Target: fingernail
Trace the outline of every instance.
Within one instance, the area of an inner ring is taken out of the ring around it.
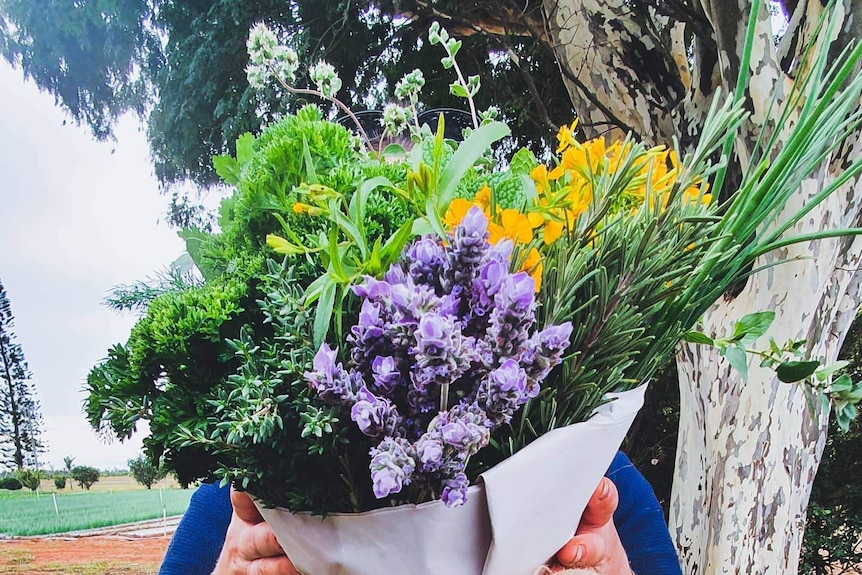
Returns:
[[[578,545],[575,549],[573,561],[574,564],[578,564],[580,562],[584,555],[584,547],[580,545]]]
[[[603,479],[602,482],[601,489],[599,497],[599,499],[604,499],[609,496],[610,490],[609,482]]]

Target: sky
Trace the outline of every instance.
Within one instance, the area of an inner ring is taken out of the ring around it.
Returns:
[[[151,165],[143,126],[135,116],[124,117],[116,128],[116,142],[96,142],[85,127],[77,126],[55,104],[52,96],[42,93],[19,72],[0,59],[0,273],[15,319],[14,330],[30,368],[41,404],[48,452],[39,459],[43,467],[63,468],[63,456],[75,456],[75,464],[111,469],[126,467],[127,460],[141,453],[140,433],[125,443],[104,444],[90,429],[82,411],[86,375],[114,343],[125,342],[136,317],[130,314],[120,315],[101,304],[111,287],[141,280],[161,270],[182,254],[185,246],[165,221],[169,198],[161,195]]]

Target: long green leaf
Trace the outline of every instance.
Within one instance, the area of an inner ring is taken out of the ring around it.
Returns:
[[[454,196],[458,183],[464,175],[488,149],[493,143],[511,134],[508,126],[501,122],[491,122],[478,128],[472,132],[469,138],[462,142],[447,164],[438,182],[437,193],[438,199],[437,208],[439,212],[443,212],[448,206]]]

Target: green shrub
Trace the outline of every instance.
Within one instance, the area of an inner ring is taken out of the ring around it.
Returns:
[[[63,474],[58,474],[53,477],[54,484],[56,489],[65,489],[67,482],[67,477]]]
[[[42,475],[39,471],[31,469],[24,469],[17,472],[16,476],[21,485],[33,491],[35,491],[40,487]]]
[[[95,483],[99,481],[100,475],[99,470],[89,466],[77,466],[72,468],[71,475],[72,479],[76,481],[80,486],[87,490]]]
[[[139,483],[150,489],[153,483],[164,477],[165,473],[157,466],[152,463],[146,456],[142,455],[136,458],[128,460],[129,470],[132,477]]]
[[[0,489],[11,490],[19,490],[23,487],[20,481],[14,477],[8,477],[0,479]]]

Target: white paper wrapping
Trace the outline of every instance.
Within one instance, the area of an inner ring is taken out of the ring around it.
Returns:
[[[612,460],[643,402],[646,384],[632,391],[612,395],[613,401],[601,407],[589,421],[552,431],[482,475],[478,484],[469,488],[467,501],[462,507],[448,508],[440,501],[394,507],[356,514],[333,513],[322,519],[318,516],[258,506],[294,565],[305,575],[530,575],[569,540],[589,499]]]

